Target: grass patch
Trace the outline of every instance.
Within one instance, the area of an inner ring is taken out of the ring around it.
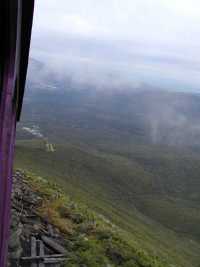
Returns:
[[[119,229],[103,217],[92,211],[88,207],[75,202],[68,196],[55,184],[33,174],[27,173],[25,176],[27,181],[34,192],[35,192],[41,196],[43,200],[37,211],[43,218],[47,220],[60,230],[65,238],[66,246],[70,256],[65,267],[79,266],[96,267],[110,266],[133,267],[162,267],[169,266],[156,257],[148,254],[147,252],[136,246],[131,246],[126,242],[121,234]]]

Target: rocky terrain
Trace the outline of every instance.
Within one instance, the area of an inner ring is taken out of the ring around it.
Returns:
[[[60,263],[64,262],[66,252],[63,246],[64,244],[64,239],[61,234],[60,231],[49,223],[47,218],[43,218],[36,212],[38,207],[42,204],[42,199],[29,185],[25,178],[24,173],[17,171],[13,177],[12,207],[11,230],[11,235],[9,245],[9,266],[40,266],[44,266],[45,262],[51,264],[51,266],[60,266]],[[37,263],[41,265],[33,265]]]
[[[15,267],[82,267],[164,267],[171,266],[167,262],[150,252],[143,250],[136,242],[131,244],[124,237],[123,232],[106,218],[100,214],[98,214],[79,203],[72,201],[71,197],[67,196],[57,184],[52,183],[41,177],[26,173],[18,170],[14,173],[13,180],[12,207],[11,232],[9,246],[8,267]]]

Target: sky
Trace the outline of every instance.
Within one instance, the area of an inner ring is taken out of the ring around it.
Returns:
[[[31,57],[41,61],[59,75],[71,76],[75,81],[88,82],[104,87],[109,84],[115,87],[124,87],[128,86],[137,87],[143,84],[147,84],[174,90],[181,90],[200,91],[200,2],[196,0],[72,0],[36,0],[31,50]]]

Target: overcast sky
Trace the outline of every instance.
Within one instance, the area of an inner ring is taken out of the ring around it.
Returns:
[[[86,80],[104,84],[115,81],[120,86],[127,84],[137,85],[141,83],[147,83],[161,87],[172,89],[200,90],[200,0],[72,0],[36,0],[34,23],[32,41],[31,57],[44,61],[56,72],[68,75],[72,75],[74,79]]]

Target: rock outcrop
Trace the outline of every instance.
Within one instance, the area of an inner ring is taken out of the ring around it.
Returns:
[[[47,219],[42,218],[37,212],[37,208],[41,205],[42,199],[37,193],[33,191],[27,182],[24,178],[23,172],[17,171],[13,176],[12,208],[11,213],[11,222],[9,246],[8,266],[12,267],[23,266],[31,266],[32,262],[36,264],[40,262],[50,261],[61,262],[65,260],[65,255],[67,252],[62,245],[64,240],[59,230],[49,223]],[[33,250],[34,242],[35,240],[35,253]],[[43,252],[39,251],[43,246]],[[53,266],[61,266],[60,265],[50,265]],[[39,265],[32,265],[35,266],[41,266]],[[45,255],[40,255],[42,253]]]

